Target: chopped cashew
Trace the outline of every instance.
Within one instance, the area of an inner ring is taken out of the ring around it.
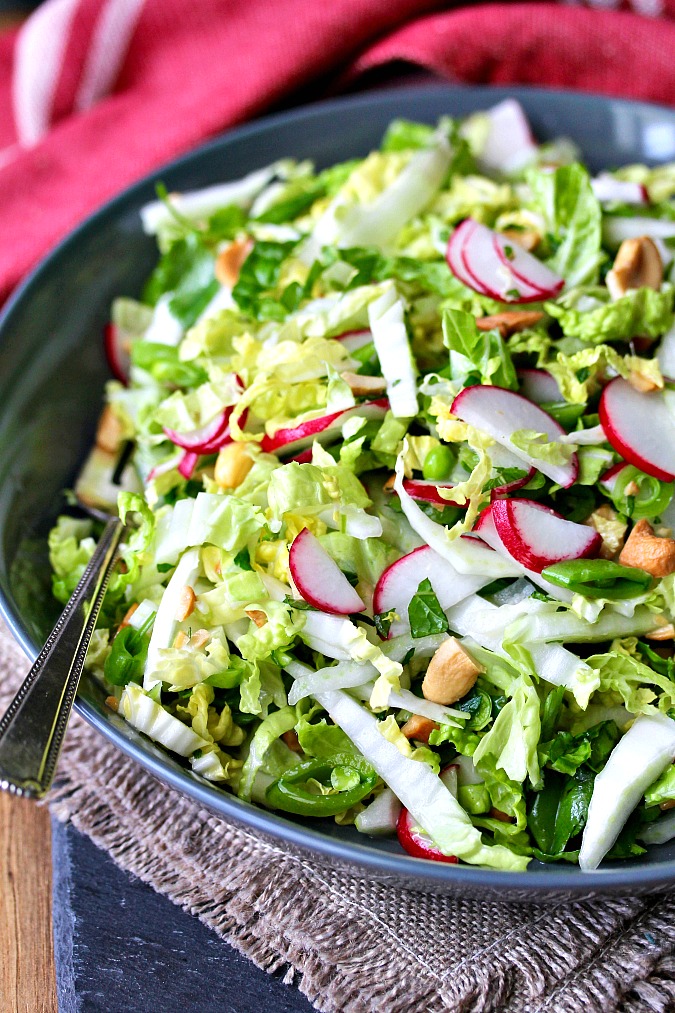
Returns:
[[[640,392],[645,393],[660,389],[664,386],[651,377],[649,377],[637,370],[632,370],[628,377],[628,381],[632,387]]]
[[[438,723],[424,716],[413,714],[400,729],[406,738],[428,743],[431,731],[438,729],[440,727]]]
[[[513,334],[534,326],[544,318],[545,314],[539,311],[505,311],[497,314],[476,319],[476,324],[479,330],[484,331],[498,329],[502,338],[507,338]]]
[[[606,284],[613,300],[619,299],[629,291],[643,287],[648,287],[658,291],[663,280],[663,264],[658,249],[653,241],[647,235],[624,240],[620,246],[612,268],[606,275]]]
[[[663,802],[659,804],[659,809],[662,811],[667,811],[671,809],[675,808],[675,799],[671,799]]]
[[[601,558],[612,560],[623,548],[628,524],[619,519],[618,513],[608,504],[602,504],[584,523],[588,526],[592,527],[602,536],[602,546],[599,553]]]
[[[246,608],[245,611],[246,615],[251,619],[258,628],[260,628],[267,624],[268,618],[265,612],[259,609],[253,608]]]
[[[623,565],[643,569],[655,577],[662,577],[675,572],[675,539],[659,537],[655,534],[651,525],[646,519],[641,519],[635,525],[628,538],[619,558],[619,562]]]
[[[184,647],[188,642],[188,637],[186,633],[182,630],[177,633],[173,643],[173,649],[180,649]]]
[[[292,752],[300,753],[303,751],[300,745],[297,733],[294,729],[292,729],[282,734],[281,738]]]
[[[675,627],[672,623],[667,621],[664,616],[655,616],[656,629],[648,633],[644,634],[645,638],[656,641],[665,641],[675,639]]]
[[[113,696],[109,696],[105,699],[105,703],[112,711],[117,712],[118,710],[119,702],[117,698]]]
[[[502,234],[509,240],[516,243],[528,252],[532,252],[541,243],[541,235],[533,229],[527,229],[523,230],[515,229],[507,229]]]
[[[516,822],[515,818],[500,810],[493,807],[489,812],[489,816],[501,822],[508,823],[514,823]]]
[[[102,450],[110,454],[117,454],[122,440],[123,428],[118,418],[113,411],[110,405],[106,405],[103,410],[98,423],[95,440],[95,444]]]
[[[382,393],[386,390],[386,382],[384,378],[380,376],[373,376],[361,375],[349,372],[342,372],[341,377],[349,386],[352,392],[356,396],[367,396]]]
[[[253,247],[253,241],[248,237],[243,237],[232,242],[219,253],[216,259],[214,271],[216,278],[224,287],[232,289],[238,280],[241,268]]]
[[[479,674],[485,669],[476,662],[456,638],[450,636],[437,650],[430,662],[422,684],[422,692],[425,699],[444,705],[449,705],[461,699],[474,685]]]
[[[130,625],[130,620],[133,615],[138,607],[138,603],[133,603],[129,608],[125,614],[119,627],[120,630]]]
[[[191,615],[195,608],[196,596],[192,587],[186,584],[182,589],[175,615],[175,619],[180,622],[185,620]]]
[[[219,487],[225,489],[237,488],[244,480],[253,466],[253,460],[248,452],[244,443],[238,442],[231,442],[222,447],[218,454],[214,471],[214,479]]]
[[[392,492],[394,488],[396,477],[393,473],[386,481],[383,486],[383,491],[388,492]]]
[[[203,647],[210,639],[211,635],[207,629],[198,629],[192,636],[189,641],[190,647],[199,648]]]

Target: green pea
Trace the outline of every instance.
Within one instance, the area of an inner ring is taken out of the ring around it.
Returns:
[[[452,449],[446,445],[439,445],[428,452],[424,459],[422,472],[424,479],[432,481],[442,481],[448,479],[454,463],[455,457]]]

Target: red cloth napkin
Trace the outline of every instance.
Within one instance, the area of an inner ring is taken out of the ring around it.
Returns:
[[[675,104],[675,0],[633,0],[632,10],[607,10],[608,0],[595,0],[602,10],[542,3],[482,5],[450,9],[439,0],[260,0],[47,0],[18,31],[0,37],[0,298],[5,296],[32,265],[87,213],[124,186],[207,137],[303,92],[317,97],[395,59],[432,69],[453,81],[553,85]]]

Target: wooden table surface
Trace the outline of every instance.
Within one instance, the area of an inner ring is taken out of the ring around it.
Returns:
[[[56,982],[52,941],[52,901],[51,830],[48,810],[28,800],[19,799],[0,791],[0,1013],[57,1013]]]

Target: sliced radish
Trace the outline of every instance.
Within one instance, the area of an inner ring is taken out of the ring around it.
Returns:
[[[304,464],[305,463],[311,463],[313,458],[313,450],[311,446],[298,454],[288,459],[293,462]]]
[[[545,411],[521,395],[497,386],[478,385],[464,389],[455,399],[451,407],[452,413],[463,421],[487,433],[530,467],[534,467],[564,488],[571,486],[578,476],[578,459],[575,453],[566,464],[556,465],[536,459],[513,445],[510,438],[513,433],[524,429],[547,435],[550,441],[555,441],[566,434],[564,428]]]
[[[591,527],[567,520],[555,511],[534,501],[525,499],[495,500],[492,506],[492,515],[498,535],[512,556],[526,568],[539,573],[547,566],[566,560],[572,560],[597,555],[602,545],[601,535]]]
[[[535,257],[516,244],[509,244],[508,239],[469,217],[461,223],[450,237],[446,253],[446,259],[451,270],[462,282],[481,294],[508,303],[534,302],[557,295],[565,282]]]
[[[472,287],[477,291],[490,297],[508,303],[539,302],[545,297],[544,291],[515,277],[508,264],[503,262],[495,245],[495,235],[491,230],[477,222],[472,222],[473,228],[467,227],[460,254],[463,266],[472,281]]]
[[[406,808],[402,806],[397,822],[396,829],[399,842],[405,851],[413,857],[453,864],[458,864],[458,857],[444,854],[433,842],[431,838],[421,827],[416,824],[414,819]]]
[[[516,171],[535,158],[537,151],[537,145],[533,138],[529,123],[520,103],[512,98],[507,98],[485,113],[489,119],[489,131],[479,158],[480,162],[488,169],[506,173]]]
[[[626,462],[621,461],[610,468],[601,476],[598,482],[600,486],[611,494],[622,471],[629,466]]]
[[[151,469],[147,476],[147,483],[174,469],[178,469],[184,457],[184,453],[179,453],[174,455],[173,455],[167,460],[157,465]]]
[[[626,461],[659,480],[667,482],[675,480],[675,418],[668,406],[669,392],[659,391],[645,393],[638,391],[622,378],[618,376],[603,389],[599,405],[600,422],[611,445]]]
[[[643,205],[651,203],[646,186],[640,183],[617,179],[609,174],[603,173],[590,180],[594,195],[600,203],[615,202],[626,204]]]
[[[289,551],[289,567],[295,586],[305,600],[320,610],[337,615],[347,615],[365,610],[365,604],[334,561],[311,532],[305,527],[295,538]]]
[[[368,329],[363,330],[356,330],[348,331],[338,335],[334,336],[334,340],[338,340],[349,351],[356,351],[368,344],[372,343],[373,339],[372,332]]]
[[[272,453],[279,451],[300,451],[311,445],[315,439],[324,444],[339,435],[344,422],[353,416],[359,416],[370,420],[384,418],[389,406],[387,399],[379,399],[335,412],[300,424],[294,427],[278,429],[272,436],[265,436],[260,444],[263,452]]]
[[[520,385],[520,393],[529,400],[537,404],[561,401],[562,397],[559,386],[553,375],[546,370],[537,368],[524,368],[517,371],[518,378]]]
[[[175,445],[198,454],[203,454],[209,452],[208,448],[217,444],[229,434],[229,419],[232,409],[231,405],[221,411],[207,424],[199,428],[186,433],[180,433],[175,430],[164,427],[165,434]]]
[[[393,611],[400,617],[391,624],[389,638],[403,634],[409,630],[408,609],[411,600],[422,580],[429,579],[443,611],[492,581],[491,576],[460,573],[446,560],[428,546],[422,546],[404,556],[385,569],[378,580],[373,597],[373,609],[375,613],[384,614]]]
[[[493,233],[493,239],[494,247],[500,260],[513,274],[520,283],[538,290],[542,296],[547,298],[558,294],[564,286],[564,279],[557,275],[541,261],[522,247],[516,242],[512,242],[505,236],[499,233]]]
[[[177,467],[178,472],[187,480],[191,479],[199,459],[199,454],[193,451],[185,450]]]
[[[475,223],[470,219],[460,223],[450,237],[446,249],[446,261],[453,274],[465,285],[470,288],[474,288],[475,284],[474,280],[465,269],[463,262],[461,253],[466,236],[472,231]],[[483,291],[482,294],[488,294]]]
[[[415,500],[431,503],[442,508],[446,506],[455,505],[452,500],[443,498],[438,491],[440,489],[448,490],[453,488],[452,483],[438,483],[426,480],[413,479],[413,480],[403,479],[403,489]]]
[[[565,602],[571,602],[573,595],[570,591],[552,584],[543,578],[538,570],[533,570],[516,560],[502,540],[497,530],[493,514],[494,503],[482,512],[475,526],[475,531],[479,534],[480,538],[498,554],[518,567],[523,575],[553,598]],[[453,627],[458,632],[462,632],[459,628]],[[469,635],[468,631],[465,635]]]
[[[107,361],[110,369],[116,379],[126,386],[129,382],[130,364],[129,339],[119,327],[110,321],[104,328],[104,348]]]

